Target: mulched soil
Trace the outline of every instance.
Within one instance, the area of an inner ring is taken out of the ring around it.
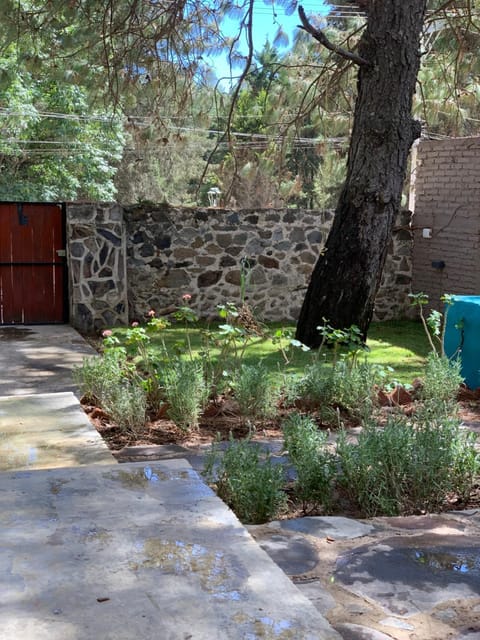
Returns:
[[[112,451],[117,451],[127,446],[177,444],[187,447],[194,447],[211,443],[219,436],[223,440],[227,440],[231,433],[234,438],[238,439],[246,437],[252,429],[252,424],[240,416],[235,401],[229,398],[219,397],[214,402],[210,402],[202,416],[198,430],[185,433],[178,428],[166,415],[168,409],[166,405],[161,414],[151,416],[143,429],[133,433],[123,431],[110,421],[108,416],[102,409],[83,402],[83,408],[91,421]],[[271,439],[282,439],[282,432],[280,426],[288,411],[280,411],[278,418],[274,421],[269,419],[255,424],[255,433],[254,438]]]
[[[169,406],[165,405],[159,414],[150,416],[144,428],[134,433],[124,431],[110,421],[109,416],[100,408],[82,399],[83,409],[111,450],[118,451],[126,446],[178,444],[188,447],[194,447],[211,443],[218,437],[226,441],[232,433],[234,438],[245,438],[252,430],[252,424],[240,415],[237,404],[233,398],[221,396],[209,403],[200,419],[199,430],[183,433],[167,415]],[[458,408],[460,416],[465,425],[480,434],[480,389],[475,391],[461,388],[458,399]],[[254,438],[269,439],[282,439],[281,425],[288,413],[303,407],[292,409],[280,409],[275,420],[255,421]],[[383,406],[380,411],[379,418],[380,424],[386,418],[388,413],[400,409],[408,415],[413,413],[415,404],[407,393],[400,402],[384,402],[385,394],[381,396]],[[309,409],[309,413],[317,422],[320,429],[332,429],[331,425],[323,424],[316,412]],[[340,419],[347,428],[357,426],[355,422],[345,415],[341,415]],[[398,392],[391,392],[390,400],[399,398]]]

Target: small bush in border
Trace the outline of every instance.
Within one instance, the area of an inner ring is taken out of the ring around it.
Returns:
[[[75,382],[79,387],[82,394],[88,401],[93,403],[98,402],[102,407],[105,398],[108,394],[111,387],[119,384],[127,376],[127,358],[124,348],[118,347],[107,350],[103,355],[84,358],[81,366],[74,367],[73,372],[73,378]]]
[[[345,431],[340,432],[337,444],[337,452],[341,473],[339,480],[350,497],[368,517],[379,515],[400,515],[410,513],[421,513],[442,509],[448,493],[455,493],[465,500],[470,493],[480,468],[479,456],[475,448],[476,434],[463,430],[455,417],[438,420],[426,414],[417,424],[408,423],[403,416],[392,417],[383,428],[367,427],[358,435],[358,443],[348,442]]]
[[[332,495],[337,471],[335,455],[327,449],[327,434],[319,431],[313,420],[309,417],[298,414],[291,414],[283,424],[284,442],[290,460],[296,471],[297,477],[294,488],[295,496],[302,501],[304,513],[307,509],[315,510],[322,506],[325,511],[330,510],[332,503]]]
[[[250,437],[243,440],[234,440],[231,435],[228,448],[224,452],[220,450],[218,442],[212,445],[211,452],[207,458],[203,474],[209,482],[214,484],[218,495],[235,513],[243,523],[260,524],[269,521],[278,515],[284,510],[286,503],[286,495],[283,490],[284,478],[282,466],[273,464],[270,455],[264,452],[258,444],[252,442]]]
[[[279,397],[279,388],[275,386],[267,369],[263,364],[257,365],[242,365],[233,377],[232,383],[232,387],[242,415],[253,418],[266,418],[271,417],[275,414]]]
[[[146,418],[147,401],[146,392],[142,385],[141,379],[137,379],[125,380],[118,384],[112,384],[104,398],[102,406],[116,425],[123,430],[134,433],[145,426]]]
[[[433,352],[428,355],[425,371],[424,380],[421,396],[426,403],[446,406],[447,410],[451,411],[455,402],[459,387],[463,380],[461,373],[461,362],[457,359],[450,360],[445,356],[440,356]]]
[[[165,399],[168,404],[168,415],[183,432],[198,428],[199,417],[208,399],[208,388],[204,378],[203,368],[199,361],[190,361],[178,360],[163,371],[163,378]]]

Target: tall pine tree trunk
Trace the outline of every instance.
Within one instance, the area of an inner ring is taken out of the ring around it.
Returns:
[[[370,323],[396,215],[399,210],[409,151],[413,142],[420,134],[420,124],[412,118],[411,109],[420,62],[420,39],[427,0],[369,0],[367,26],[359,44],[358,54],[370,64],[360,66],[358,78],[358,93],[347,165],[347,177],[341,193],[332,227],[325,248],[314,269],[297,325],[297,338],[311,347],[319,346],[320,338],[317,327],[327,321],[336,328],[345,328],[357,324],[365,337]]]

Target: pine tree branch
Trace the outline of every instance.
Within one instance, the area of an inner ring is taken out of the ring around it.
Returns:
[[[299,16],[302,23],[299,27],[304,30],[326,48],[342,57],[355,63],[360,66],[371,66],[369,62],[357,54],[336,45],[330,42],[324,33],[320,30],[315,28],[307,19],[303,6],[299,5],[298,10]]]

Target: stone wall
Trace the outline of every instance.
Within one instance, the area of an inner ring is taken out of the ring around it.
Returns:
[[[413,268],[412,268],[413,236],[411,225],[411,219],[412,215],[410,211],[403,211],[399,213],[390,244],[379,290],[375,302],[374,319],[378,321],[416,317],[416,311],[412,311],[410,298]]]
[[[266,320],[295,320],[298,316],[312,270],[329,231],[333,216],[331,212],[304,210],[250,210],[234,211],[215,209],[162,208],[150,207],[126,209],[128,258],[129,304],[131,318],[141,318],[150,307],[158,309],[179,303],[182,293],[192,294],[192,306],[204,317],[216,317],[216,306],[228,300],[239,303],[242,290],[242,268],[245,279],[245,297],[258,314]],[[389,254],[377,302],[376,317],[383,320],[404,316],[409,305],[412,241],[409,226],[410,213],[403,212],[389,248]]]
[[[125,323],[129,320],[142,320],[149,309],[161,310],[180,303],[182,294],[192,295],[191,305],[203,318],[217,317],[217,305],[230,301],[239,304],[243,295],[259,316],[266,320],[296,320],[313,267],[324,245],[333,217],[332,212],[305,210],[251,210],[191,209],[154,205],[129,207],[123,210],[116,205],[69,205],[67,209],[71,279],[72,323],[84,330]],[[409,213],[402,213],[392,241],[376,305],[376,318],[383,320],[402,317],[407,313],[411,278]]]
[[[422,140],[416,147],[416,159],[411,201],[411,206],[414,210],[413,223],[414,241],[413,264],[413,291],[418,292],[423,291],[429,295],[432,306],[440,310],[444,307],[439,298],[445,293],[463,295],[479,295],[480,291],[480,137],[437,140]]]
[[[242,269],[245,280],[245,298],[261,317],[272,320],[290,319],[297,317],[308,279],[329,228],[332,213],[268,210],[256,211],[252,210],[234,211],[215,209],[162,209],[150,208],[125,210],[128,236],[128,255],[129,303],[131,317],[141,318],[150,307],[160,309],[179,302],[183,293],[192,294],[192,305],[203,317],[215,317],[217,305],[228,301],[240,303],[242,286]]]
[[[69,273],[70,323],[80,330],[88,332],[102,327],[126,324],[128,319],[126,259],[126,238],[122,207],[117,205],[107,204],[67,204],[67,254]]]

